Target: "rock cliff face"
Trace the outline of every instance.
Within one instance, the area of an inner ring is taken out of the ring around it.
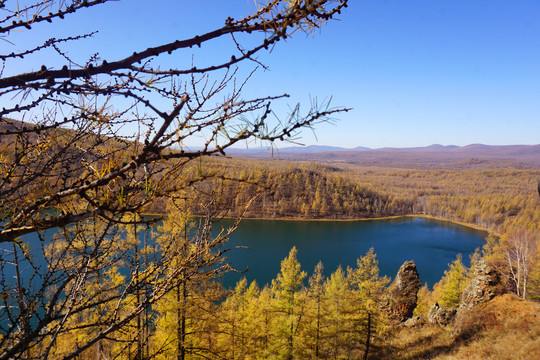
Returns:
[[[397,321],[402,322],[412,317],[415,308],[417,304],[417,294],[421,286],[421,283],[417,269],[414,261],[406,261],[400,268],[393,282],[388,289],[388,292],[386,298],[386,304],[382,307],[389,315],[393,319]]]
[[[403,323],[404,326],[407,327],[412,328],[422,326],[425,322],[423,318],[419,315],[413,316],[415,317],[410,318]]]

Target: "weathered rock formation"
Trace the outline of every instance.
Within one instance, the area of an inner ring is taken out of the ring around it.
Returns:
[[[475,310],[477,305],[486,303],[498,296],[508,292],[508,288],[502,280],[498,272],[487,264],[482,259],[476,264],[474,276],[463,292],[461,297],[461,301],[456,314],[453,331],[452,331],[454,339],[465,338],[465,333],[471,331],[467,330],[470,316]]]
[[[507,292],[506,286],[502,282],[498,272],[489,266],[481,258],[475,268],[475,273],[473,278],[463,292],[461,297],[461,301],[458,310],[458,314],[471,308],[478,304],[489,301],[496,296]]]
[[[417,294],[421,286],[421,283],[417,269],[414,261],[406,261],[400,268],[393,282],[388,289],[386,297],[386,302],[383,308],[389,315],[393,319],[397,321],[402,322],[412,317],[413,312],[417,305]]]
[[[456,315],[457,309],[455,308],[451,308],[447,309],[441,306],[436,302],[430,309],[428,313],[428,321],[430,324],[434,324],[438,325],[445,326],[451,323],[454,319]]]
[[[455,327],[454,333],[460,334],[460,325],[467,316],[468,311],[479,304],[487,302],[499,295],[504,294],[507,290],[506,286],[502,282],[498,272],[489,266],[481,259],[476,265],[474,276],[461,295],[461,300],[457,309],[453,308],[447,309],[436,303],[430,308],[428,315],[428,323],[445,326],[453,323]]]

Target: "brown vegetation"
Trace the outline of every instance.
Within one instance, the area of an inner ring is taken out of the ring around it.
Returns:
[[[402,328],[398,330],[381,358],[389,358],[398,360],[421,359],[445,360],[478,359],[509,359],[532,360],[537,358],[540,353],[540,305],[520,299],[511,293],[496,297],[489,302],[473,308],[460,326],[468,337],[455,339],[450,328],[444,328],[433,325],[427,325],[421,328]]]
[[[325,151],[324,147],[320,149],[291,148],[286,148],[274,155],[279,159],[291,161],[308,161],[365,167],[375,166],[389,168],[424,170],[437,169],[441,170],[488,169],[540,169],[540,145],[491,146],[479,144],[473,144],[461,147],[434,145],[425,147],[411,148],[394,148],[350,150],[342,149],[338,151]],[[268,157],[268,153],[260,152],[247,151],[239,152],[249,156],[261,158]]]
[[[341,173],[334,173],[326,167],[314,164],[305,166],[292,163],[262,163],[220,159],[204,163],[205,171],[214,172],[217,179],[193,186],[187,194],[190,210],[197,215],[204,212],[200,204],[204,204],[209,197],[216,197],[216,205],[224,215],[235,216],[242,214],[247,217],[266,218],[342,219],[371,218],[392,215],[401,215],[411,213],[412,209],[406,202],[393,199],[390,195],[382,195],[366,186],[357,184],[353,181],[343,177]],[[245,208],[249,201],[250,207]],[[153,209],[159,212],[159,207]]]

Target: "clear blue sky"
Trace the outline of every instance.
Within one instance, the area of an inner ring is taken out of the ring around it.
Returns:
[[[311,97],[322,99],[332,96],[334,105],[352,107],[354,111],[340,116],[336,125],[323,124],[316,130],[317,140],[309,131],[304,134],[303,143],[346,147],[365,146],[374,148],[387,146],[406,147],[429,145],[433,143],[463,145],[474,143],[497,144],[540,144],[540,1],[487,1],[351,0],[349,7],[340,17],[323,28],[321,33],[310,37],[300,34],[259,57],[271,70],[258,72],[246,90],[255,95],[290,93],[290,105],[299,102],[307,106]],[[249,13],[254,0],[157,1],[123,0],[86,11],[84,16],[64,20],[61,31],[72,35],[80,31],[100,30],[93,40],[88,40],[83,49],[73,49],[71,54],[94,48],[103,55],[123,57],[132,52],[161,42],[189,37],[221,26],[227,16],[239,17]],[[223,43],[217,43],[195,55],[195,61],[204,61],[228,53]],[[185,54],[173,61],[191,61],[191,56]]]

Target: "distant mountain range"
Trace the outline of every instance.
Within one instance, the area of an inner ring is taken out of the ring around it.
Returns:
[[[301,161],[314,161],[326,163],[340,163],[365,166],[374,166],[418,168],[453,168],[457,169],[470,168],[493,168],[540,169],[540,145],[509,145],[499,146],[479,144],[473,144],[465,146],[445,145],[434,144],[426,147],[398,148],[386,148],[372,149],[364,147],[359,147],[352,149],[338,147],[313,145],[304,147],[287,147],[276,149],[272,152],[268,149],[263,148],[253,149],[229,149],[226,154],[234,156],[251,157],[264,159],[271,158],[278,160]]]
[[[274,152],[277,152],[281,154],[291,154],[314,153],[328,152],[347,151],[358,151],[371,150],[370,148],[366,147],[345,148],[341,147],[318,145],[310,145],[306,146],[294,146],[279,148],[274,149]],[[271,149],[261,148],[253,148],[243,149],[235,148],[231,148],[226,151],[230,154],[255,155],[260,155],[262,154],[271,153]]]
[[[463,146],[434,144],[426,147],[396,148],[389,147],[374,149],[363,147],[348,148],[316,145],[287,147],[270,149],[266,148],[227,149],[226,154],[230,156],[293,161],[307,161],[334,164],[396,168],[427,169],[495,169],[499,168],[514,169],[540,169],[540,145],[495,145],[473,144]],[[9,131],[15,128],[34,125],[14,120],[3,119],[0,123],[0,131]],[[196,147],[190,149],[197,151]]]

